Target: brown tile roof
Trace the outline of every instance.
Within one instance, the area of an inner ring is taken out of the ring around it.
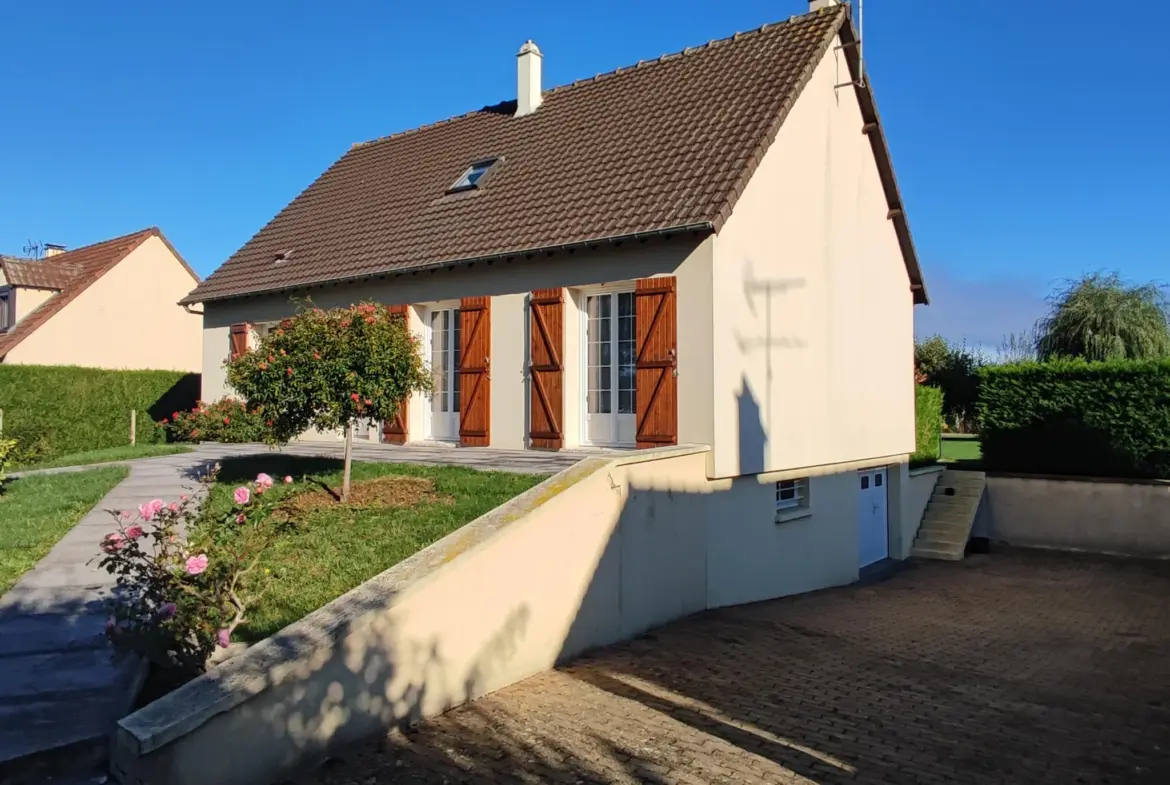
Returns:
[[[547,91],[538,111],[516,118],[512,101],[353,147],[183,301],[198,302],[599,241],[648,233],[719,229],[810,74],[839,31],[852,30],[846,5],[803,16]],[[454,194],[445,192],[472,162],[493,157],[500,159],[477,190]]]
[[[21,320],[9,331],[0,335],[0,357],[4,356],[59,311],[115,266],[148,238],[157,236],[171,246],[156,226],[130,234],[69,251],[38,261],[10,261],[10,257],[3,260],[3,268],[11,283],[33,287],[58,289],[58,292]],[[46,281],[53,281],[55,285],[41,286]],[[13,279],[11,270],[16,273],[17,279]]]

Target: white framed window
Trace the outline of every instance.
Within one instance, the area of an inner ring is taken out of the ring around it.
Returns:
[[[808,507],[808,477],[776,481],[776,511],[782,511]]]

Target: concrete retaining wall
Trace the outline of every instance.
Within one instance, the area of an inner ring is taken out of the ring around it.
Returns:
[[[1170,557],[1170,483],[1152,483],[994,475],[987,475],[987,491],[975,534],[1012,545],[1089,551],[1151,557]]]
[[[909,558],[919,528],[927,506],[934,489],[945,470],[944,466],[929,466],[910,470],[908,476],[908,490],[906,505],[901,519],[902,527],[901,546],[902,552],[898,558],[905,559]],[[891,526],[896,524],[891,515]]]
[[[780,517],[775,507],[775,475],[708,480],[708,446],[668,448],[585,460],[465,527],[120,723],[113,756],[116,774],[126,783],[244,785],[268,782],[340,745],[375,735],[400,722],[430,716],[540,672],[587,649],[627,639],[650,628],[710,607],[753,601],[849,583],[858,578],[858,464],[808,470],[810,507]],[[902,489],[908,487],[905,462],[891,466],[891,540],[898,554]]]

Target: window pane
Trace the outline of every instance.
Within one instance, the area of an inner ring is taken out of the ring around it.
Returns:
[[[619,390],[619,413],[626,414],[630,414],[635,413],[635,405],[634,394],[632,390]]]
[[[587,298],[586,311],[591,322],[597,319],[599,315],[599,297],[595,296],[591,296]]]
[[[608,319],[611,315],[612,303],[612,295],[602,295],[598,297],[600,310],[599,315],[604,318]]]
[[[591,366],[597,366],[600,362],[600,344],[591,341],[588,345],[588,364]]]
[[[634,322],[632,318],[626,317],[619,317],[619,340],[624,341],[630,341],[631,345],[634,338],[633,330],[634,328]]]
[[[588,393],[588,412],[591,414],[599,414],[599,393],[595,388],[591,388]]]
[[[862,475],[861,480],[861,489],[866,491],[869,487],[869,479],[868,475]]]
[[[611,341],[611,325],[612,321],[608,314],[604,314],[598,322],[598,340],[607,343]]]
[[[875,476],[874,481],[875,487],[881,487],[883,478],[880,473]]]
[[[451,350],[453,355],[452,364],[452,369],[456,370],[460,367],[461,351],[460,343],[461,339],[461,312],[457,309],[452,311],[453,335],[451,343]],[[458,379],[456,378],[455,384],[458,385]]]
[[[627,292],[618,295],[619,303],[619,316],[632,317],[634,313],[634,293]]]
[[[599,345],[600,351],[600,365],[607,368],[612,364],[612,356],[611,358],[612,344],[609,342],[604,342]]]
[[[602,389],[600,392],[600,411],[597,413],[608,414],[612,413],[612,402],[611,398],[612,394],[609,389]]]

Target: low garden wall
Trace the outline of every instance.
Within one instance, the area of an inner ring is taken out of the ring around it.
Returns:
[[[1170,482],[1130,480],[1108,480],[988,474],[986,496],[974,534],[1015,546],[1038,547],[1163,558],[1170,557]]]

